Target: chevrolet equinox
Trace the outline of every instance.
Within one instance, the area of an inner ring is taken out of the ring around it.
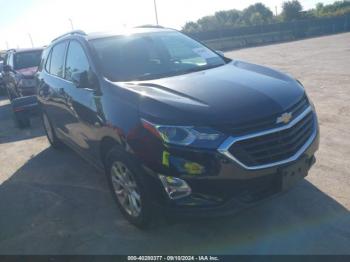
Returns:
[[[314,155],[319,145],[319,131],[315,109],[300,82],[278,71],[263,66],[226,58],[221,52],[213,50],[177,31],[160,27],[138,27],[125,32],[88,34],[81,31],[73,31],[57,38],[44,50],[37,77],[38,95],[45,130],[52,147],[58,148],[64,144],[70,147],[95,166],[105,170],[114,198],[124,216],[132,223],[139,227],[148,226],[159,215],[174,217],[209,216],[229,214],[267,198],[287,190],[304,178],[315,161]]]

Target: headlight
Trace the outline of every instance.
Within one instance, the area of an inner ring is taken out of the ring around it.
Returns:
[[[153,134],[158,137],[164,142],[169,144],[186,146],[190,146],[202,148],[215,148],[219,146],[223,142],[226,137],[225,135],[219,132],[213,130],[209,128],[197,128],[190,126],[181,126],[159,125],[155,124],[143,119],[142,120],[143,126]]]

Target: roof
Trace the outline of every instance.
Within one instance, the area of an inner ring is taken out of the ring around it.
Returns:
[[[106,32],[99,32],[91,33],[86,36],[87,40],[92,40],[100,38],[104,38],[109,37],[127,35],[138,34],[147,33],[164,32],[166,31],[171,32],[169,31],[174,31],[173,29],[158,27],[136,27],[134,28],[130,28],[122,30]]]
[[[174,29],[165,28],[161,26],[155,25],[143,25],[137,27],[131,28],[121,29],[117,31],[101,32],[97,32],[86,34],[84,31],[80,30],[74,30],[70,32],[68,32],[53,39],[51,43],[53,43],[57,41],[65,39],[72,36],[77,36],[82,37],[88,40],[117,36],[128,35],[146,33],[162,32],[167,31],[174,31]]]

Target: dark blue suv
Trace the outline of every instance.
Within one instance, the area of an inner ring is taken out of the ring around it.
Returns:
[[[51,145],[56,148],[65,144],[72,148],[94,165],[105,170],[115,199],[122,212],[129,221],[140,227],[146,226],[157,217],[164,215],[172,217],[207,216],[229,214],[288,189],[304,178],[315,161],[314,155],[319,146],[319,132],[315,109],[300,82],[270,68],[230,59],[177,31],[158,27],[144,27],[116,33],[86,34],[81,31],[74,31],[55,39],[44,51],[37,78],[39,101],[42,111],[44,127]]]

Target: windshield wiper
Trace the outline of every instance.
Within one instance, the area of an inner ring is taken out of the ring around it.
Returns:
[[[181,71],[180,70],[181,74],[185,74],[195,72],[206,70],[218,67],[225,65],[226,64],[219,64],[215,65],[212,65],[200,66],[188,69]]]
[[[137,81],[150,80],[164,77],[168,77],[172,76],[185,74],[193,72],[201,71],[218,67],[226,64],[218,64],[216,65],[212,65],[200,66],[192,68],[185,70],[179,70],[162,73],[155,73],[157,74],[150,73],[146,73],[137,77],[133,78],[133,81]]]
[[[172,74],[171,72],[167,72],[165,73],[146,73],[142,75],[138,76],[134,78],[133,77],[133,81],[138,81],[149,80],[165,77],[171,76]]]

